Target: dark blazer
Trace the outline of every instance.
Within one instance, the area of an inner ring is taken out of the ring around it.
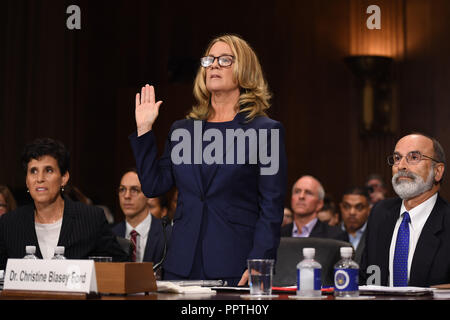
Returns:
[[[367,226],[366,229],[362,235],[357,247],[356,249],[355,247],[354,261],[356,261],[359,265],[361,262],[362,256],[365,249],[365,245],[367,233]],[[348,233],[347,234],[348,236]]]
[[[420,234],[414,254],[411,266],[410,275],[409,286],[415,286],[426,287],[437,284],[450,283],[450,207],[448,203],[438,195],[436,203]],[[366,246],[362,257],[360,278],[362,284],[366,284],[366,279],[368,276],[365,271],[369,265],[376,265],[380,267],[381,271],[381,285],[389,285],[388,279],[389,273],[389,251],[396,222],[399,216],[402,200],[398,198],[384,200],[379,202],[373,207],[368,220],[366,240]]]
[[[326,223],[317,220],[317,221],[309,236],[309,237],[324,238],[329,238],[348,242],[349,241],[347,233],[343,231],[340,227],[336,226],[331,226]],[[294,222],[286,225],[281,228],[281,237],[292,237],[293,224]]]
[[[130,140],[136,162],[143,192],[148,197],[156,197],[168,191],[171,187],[176,186],[179,192],[177,206],[173,221],[172,235],[164,267],[167,272],[183,277],[188,277],[193,266],[197,245],[201,241],[202,266],[205,274],[212,279],[240,278],[247,267],[247,259],[256,258],[275,258],[280,238],[280,228],[283,217],[284,203],[287,181],[286,169],[287,165],[284,142],[284,129],[281,123],[264,116],[257,117],[250,121],[246,121],[244,113],[238,113],[229,125],[232,129],[253,130],[267,129],[268,142],[267,149],[273,150],[271,128],[280,134],[276,144],[279,149],[279,163],[277,172],[273,175],[260,175],[260,168],[265,166],[258,161],[255,165],[248,162],[249,146],[246,142],[245,150],[246,160],[244,165],[236,162],[237,151],[234,151],[234,165],[225,160],[231,145],[224,137],[223,141],[226,145],[223,154],[224,164],[214,164],[209,167],[211,174],[206,180],[202,173],[201,166],[186,163],[176,164],[171,159],[172,149],[181,142],[171,141],[172,133],[177,129],[190,135],[191,151],[190,160],[194,164],[194,141],[198,134],[203,135],[196,129],[200,123],[204,129],[204,121],[187,119],[174,122],[170,130],[163,155],[158,159],[157,143],[152,130],[138,138],[135,133],[130,136]]]
[[[153,262],[154,264],[160,261],[163,256],[165,240],[164,241],[163,227],[160,219],[153,216],[152,217],[150,228],[144,252],[143,261],[146,262]],[[114,226],[112,230],[115,235],[126,238],[126,221],[122,221]],[[171,226],[169,224],[166,228],[166,238],[169,239],[170,237]]]
[[[69,200],[70,199],[64,198],[64,210],[62,224],[58,244],[65,247],[65,257],[71,259],[86,259],[90,256],[112,256],[114,261],[126,261],[127,257],[126,253],[122,250],[115,237],[111,231],[102,209]],[[7,213],[0,218],[0,269],[5,269],[8,258],[23,258],[25,255],[25,247],[29,245],[36,245],[36,254],[40,259],[42,256],[35,230],[34,211],[34,204],[30,204]]]

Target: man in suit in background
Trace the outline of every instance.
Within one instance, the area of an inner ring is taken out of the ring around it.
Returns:
[[[369,195],[364,188],[356,187],[351,187],[344,192],[340,206],[342,221],[341,227],[343,231],[347,233],[350,242],[355,250],[354,260],[359,264],[361,260],[362,253],[364,249],[366,232],[365,232],[370,209],[370,200]]]
[[[334,226],[330,226],[326,223],[320,221],[317,216],[324,203],[325,192],[320,182],[315,178],[309,175],[305,175],[298,179],[292,188],[291,203],[291,207],[294,214],[294,222],[284,226],[281,230],[281,237],[311,237],[330,238],[344,241],[348,241],[347,235],[338,227]]]
[[[366,245],[361,264],[361,277],[363,284],[367,275],[366,268],[372,265],[379,266],[381,273],[381,285],[398,286],[417,286],[424,287],[450,282],[450,208],[448,203],[438,195],[446,165],[445,153],[442,147],[436,139],[420,134],[410,134],[400,139],[395,146],[394,154],[388,158],[388,162],[392,167],[392,185],[399,198],[389,199],[378,202],[373,208],[369,216],[367,227]]]
[[[142,261],[157,263],[161,260],[163,256],[165,240],[164,237],[162,220],[152,215],[150,211],[150,205],[149,198],[145,197],[141,190],[141,185],[135,168],[127,171],[122,177],[118,191],[120,205],[126,219],[113,227],[113,232],[118,236],[130,239],[133,245],[133,249],[132,260],[138,262],[144,262]],[[167,226],[167,236],[169,236],[171,226]]]

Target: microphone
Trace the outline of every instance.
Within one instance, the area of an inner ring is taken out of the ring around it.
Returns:
[[[152,267],[154,272],[158,270],[162,265],[165,259],[167,250],[167,243],[166,228],[170,221],[169,222],[169,218],[167,215],[163,217],[162,216],[161,221],[163,229],[164,246],[163,255],[162,259]]]

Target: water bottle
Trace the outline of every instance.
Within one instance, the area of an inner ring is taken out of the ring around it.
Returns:
[[[50,259],[59,260],[65,260],[66,258],[64,256],[65,247],[63,246],[57,246],[55,249],[54,256]]]
[[[39,258],[35,255],[36,251],[36,247],[34,246],[26,246],[26,256],[25,254],[24,259],[37,259]]]
[[[351,247],[340,247],[341,258],[343,258],[335,264],[334,269],[334,278],[335,288],[334,295],[337,297],[359,297],[358,282],[359,265],[356,262],[352,260],[353,248]]]
[[[298,263],[297,268],[297,295],[305,297],[321,297],[321,267],[320,263],[314,260],[315,252],[315,248],[303,248],[303,252],[304,260]]]

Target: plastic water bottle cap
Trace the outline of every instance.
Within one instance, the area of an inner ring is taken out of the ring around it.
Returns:
[[[55,254],[64,255],[65,247],[63,246],[57,246],[55,249]]]
[[[308,259],[314,258],[315,254],[315,248],[303,248],[303,254],[305,258],[310,258]]]
[[[35,254],[36,250],[36,247],[34,246],[26,246],[26,253],[29,254]]]
[[[341,256],[345,258],[349,258],[352,257],[353,252],[353,248],[351,247],[341,247],[340,250]]]

